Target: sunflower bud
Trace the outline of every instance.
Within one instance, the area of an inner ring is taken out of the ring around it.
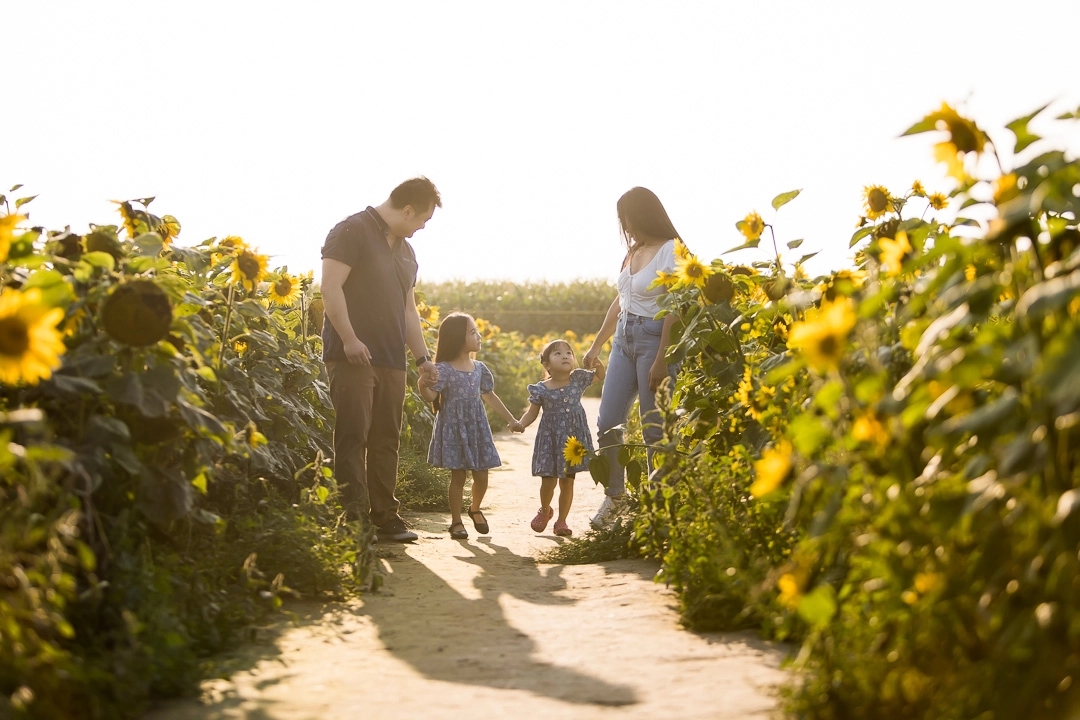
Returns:
[[[166,337],[172,322],[172,309],[165,292],[154,282],[147,280],[133,280],[118,286],[105,301],[101,311],[103,325],[108,335],[118,342],[136,347],[152,345]]]
[[[730,277],[722,273],[716,273],[707,278],[703,292],[706,299],[711,303],[725,303],[730,302],[734,295],[734,285]]]

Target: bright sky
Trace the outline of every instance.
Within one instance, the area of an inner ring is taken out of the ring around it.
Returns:
[[[642,184],[658,194],[691,250],[708,260],[742,242],[733,224],[752,209],[777,226],[779,240],[806,239],[795,255],[818,251],[811,272],[849,266],[848,241],[861,210],[862,186],[879,183],[901,194],[917,177],[932,191],[949,187],[932,159],[934,136],[896,137],[944,100],[961,107],[1007,149],[1013,140],[1003,124],[1053,100],[1049,118],[1080,105],[1076,47],[1059,28],[1076,28],[1080,15],[1077,0],[868,3],[591,1],[497,2],[149,2],[35,0],[5,6],[1,57],[8,76],[0,183],[41,195],[28,208],[35,224],[76,229],[119,221],[110,200],[157,196],[152,212],[176,215],[184,226],[178,243],[192,245],[212,236],[239,235],[294,271],[319,268],[321,243],[336,221],[385,199],[397,182],[422,173],[438,184],[445,205],[415,238],[421,281],[492,278],[550,280],[615,277],[622,255],[614,204],[628,188]],[[776,194],[799,187],[804,193],[776,215],[768,204]],[[1060,145],[1080,153],[1080,133],[1056,130]],[[762,260],[764,252],[744,251],[727,260]]]

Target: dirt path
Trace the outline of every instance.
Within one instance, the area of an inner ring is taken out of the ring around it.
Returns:
[[[764,642],[751,633],[697,634],[680,629],[671,592],[651,581],[658,566],[646,561],[622,561],[586,566],[539,565],[535,557],[562,540],[549,532],[537,536],[527,525],[538,508],[538,481],[530,476],[532,433],[496,438],[504,466],[491,474],[491,489],[483,506],[493,532],[480,538],[466,519],[471,538],[454,542],[447,535],[448,514],[407,515],[421,539],[415,544],[384,548],[385,589],[351,604],[297,604],[298,623],[281,626],[226,660],[226,667],[240,668],[227,680],[207,681],[201,699],[175,702],[154,711],[145,720],[303,720],[503,717],[584,718],[770,718],[776,703],[770,688],[783,679],[783,649]],[[582,475],[569,524],[578,534],[585,531],[589,517],[602,500],[602,489]],[[595,422],[596,400],[585,399]]]

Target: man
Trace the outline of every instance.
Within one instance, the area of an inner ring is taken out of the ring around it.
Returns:
[[[323,327],[323,358],[328,372],[331,398],[336,414],[333,442],[336,477],[348,515],[354,518],[370,513],[380,539],[407,542],[417,539],[397,513],[399,503],[394,494],[397,477],[399,439],[407,381],[406,344],[414,357],[421,376],[435,380],[439,374],[429,357],[413,295],[418,266],[408,238],[425,226],[442,199],[430,180],[420,176],[400,184],[385,202],[349,217],[330,230],[322,250],[322,291],[326,317]]]

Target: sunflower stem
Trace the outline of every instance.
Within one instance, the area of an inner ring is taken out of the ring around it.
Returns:
[[[235,283],[229,285],[229,292],[227,302],[226,314],[222,331],[219,352],[218,367],[219,371],[223,366],[225,346],[227,341],[235,295]]]
[[[306,352],[307,348],[307,337],[306,333],[307,321],[306,288],[303,288],[300,295],[301,315],[301,320],[302,342]]]
[[[768,227],[772,240],[777,261],[777,267],[778,271],[782,268],[781,259],[776,240],[774,228],[770,223],[765,227]]]

